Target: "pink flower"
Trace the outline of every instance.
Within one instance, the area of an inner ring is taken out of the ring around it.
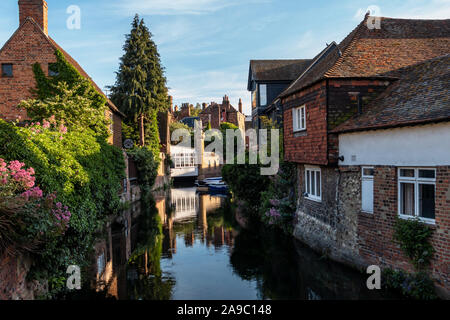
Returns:
[[[49,121],[45,120],[43,120],[43,128],[46,129],[50,128],[51,125]]]
[[[65,134],[67,133],[67,127],[64,126],[64,124],[61,124],[59,128],[60,133]]]

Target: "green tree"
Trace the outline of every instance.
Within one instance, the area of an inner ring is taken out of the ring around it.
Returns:
[[[159,137],[157,123],[157,112],[168,110],[168,91],[164,74],[164,69],[161,64],[160,57],[156,45],[152,39],[152,34],[146,26],[143,19],[136,15],[132,24],[131,32],[126,37],[125,44],[123,48],[125,52],[121,59],[119,70],[116,74],[116,81],[115,85],[111,86],[111,99],[126,116],[126,124],[133,129],[132,137],[136,137],[143,129],[144,137],[140,137],[151,150],[155,156],[159,154]]]

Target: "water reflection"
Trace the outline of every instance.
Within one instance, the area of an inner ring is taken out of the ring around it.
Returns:
[[[181,188],[158,194],[142,201],[140,210],[132,210],[124,216],[120,225],[112,226],[112,277],[105,286],[109,295],[119,299],[163,300],[176,299],[215,299],[219,300],[236,299],[306,299],[310,300],[325,299],[379,299],[393,297],[385,292],[369,292],[365,286],[366,279],[363,275],[324,259],[290,238],[286,238],[278,232],[270,232],[260,225],[250,230],[241,228],[236,222],[235,213],[228,198],[196,193],[196,188]]]

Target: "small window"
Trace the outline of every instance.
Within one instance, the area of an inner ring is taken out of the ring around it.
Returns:
[[[266,106],[267,104],[267,85],[265,84],[261,84],[260,86],[259,84],[260,94],[260,106]]]
[[[297,108],[292,109],[293,115],[293,128],[294,132],[306,130],[306,106],[302,106]]]
[[[50,63],[48,66],[48,74],[50,77],[54,77],[59,75],[59,73],[57,69],[57,64],[55,63]]]
[[[369,213],[373,213],[374,201],[374,168],[363,167],[362,170],[361,199],[362,205],[361,211]]]
[[[305,182],[306,198],[317,201],[321,201],[322,197],[321,192],[321,169],[317,167],[306,167],[305,170]]]
[[[2,77],[13,77],[13,65],[11,64],[2,64]]]
[[[399,215],[406,218],[418,218],[426,222],[434,222],[435,218],[436,169],[401,168],[399,171],[398,187],[399,209]]]

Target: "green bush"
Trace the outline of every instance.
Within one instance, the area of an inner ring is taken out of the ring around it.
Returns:
[[[429,241],[433,233],[433,230],[423,223],[416,219],[412,220],[406,220],[398,218],[394,230],[394,240],[399,242],[401,248],[410,259],[416,269],[420,270],[426,267],[430,262],[435,251]]]
[[[156,180],[158,172],[158,168],[160,163],[154,155],[152,151],[146,147],[137,147],[127,152],[132,158],[135,162],[137,168],[138,174],[138,181],[140,185],[145,191],[149,191],[153,186]]]
[[[35,169],[36,184],[40,186],[45,194],[56,192],[57,200],[68,206],[72,214],[69,228],[63,237],[58,238],[46,243],[42,252],[34,257],[34,264],[30,277],[37,279],[55,279],[66,275],[65,270],[71,264],[86,266],[96,233],[102,228],[106,216],[117,212],[120,202],[119,195],[125,167],[123,156],[121,150],[108,144],[105,139],[88,130],[81,131],[70,130],[62,136],[60,132],[40,127],[18,127],[13,124],[0,120],[0,158],[7,160],[18,160]]]
[[[261,203],[261,195],[268,188],[270,181],[268,176],[261,175],[261,165],[257,164],[253,165],[248,164],[249,162],[249,156],[247,151],[245,165],[231,164],[224,165],[222,169],[222,176],[224,180],[228,185],[236,198],[246,202],[256,214],[258,212],[258,208]]]
[[[388,269],[383,271],[383,278],[384,286],[390,289],[394,289],[401,293],[406,297],[411,299],[420,300],[432,300],[437,299],[435,292],[433,281],[425,272],[419,272],[414,274],[410,274],[401,270],[400,271]]]

